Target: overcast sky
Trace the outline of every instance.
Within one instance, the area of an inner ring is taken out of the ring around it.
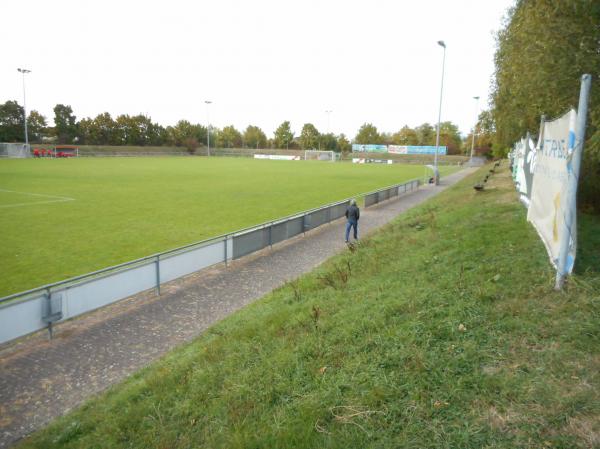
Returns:
[[[206,100],[211,100],[210,122],[218,128],[232,124],[241,131],[249,124],[260,126],[269,136],[283,120],[291,121],[293,131],[298,135],[304,123],[311,122],[322,132],[344,133],[352,138],[363,123],[372,122],[380,131],[395,132],[406,124],[414,128],[424,122],[437,123],[443,50],[436,42],[443,39],[447,44],[442,121],[451,120],[466,134],[476,118],[475,95],[481,96],[480,108],[486,107],[493,68],[494,35],[513,0],[359,0],[309,0],[119,1],[12,0],[0,2],[2,53],[0,57],[0,103],[13,99],[22,104],[22,81],[18,66],[33,70],[26,78],[27,108],[38,110],[51,121],[56,103],[71,105],[78,119],[108,111],[111,115],[144,113],[162,125],[173,125],[180,119],[206,124],[207,116]]]

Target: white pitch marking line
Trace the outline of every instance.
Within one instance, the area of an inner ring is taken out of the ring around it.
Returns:
[[[64,199],[62,200],[55,200],[39,202],[24,203],[20,203],[8,205],[0,205],[0,208],[5,208],[16,207],[25,206],[36,205],[54,203],[72,201],[69,199]]]
[[[74,201],[74,198],[58,196],[25,192],[13,191],[12,190],[0,189],[0,192],[13,193],[24,195],[34,196],[41,197],[49,198],[53,198],[53,200],[47,201],[42,201],[27,203],[21,203],[5,205],[0,205],[0,208],[17,207],[23,206],[44,204],[60,202]]]
[[[43,197],[59,199],[64,200],[75,200],[74,198],[66,197],[51,195],[44,194],[32,193],[16,191],[1,189],[0,188],[0,192],[16,193],[19,194],[34,196],[39,196]]]

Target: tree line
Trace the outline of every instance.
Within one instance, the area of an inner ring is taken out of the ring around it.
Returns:
[[[150,117],[143,115],[120,115],[114,118],[107,112],[98,115],[94,118],[84,118],[78,121],[71,106],[59,104],[54,107],[54,127],[48,126],[46,117],[32,109],[27,118],[29,139],[31,143],[53,142],[64,144],[156,146],[168,146],[185,147],[191,152],[207,142],[207,127],[200,124],[194,124],[186,120],[181,120],[174,125],[165,127],[152,121]],[[317,149],[348,153],[351,149],[350,139],[343,134],[321,133],[313,123],[304,124],[299,135],[294,134],[289,121],[283,121],[269,139],[259,126],[250,125],[243,131],[239,131],[232,124],[221,129],[210,126],[210,139],[214,146],[221,148],[250,148]],[[435,145],[436,128],[427,122],[415,128],[405,126],[395,133],[379,132],[375,126],[366,122],[359,130],[352,142],[360,144]],[[0,105],[0,142],[23,142],[23,108],[15,101],[8,101]],[[449,154],[460,154],[464,145],[458,127],[451,122],[443,122],[440,126],[440,145],[446,145]]]
[[[538,133],[542,113],[549,120],[563,114],[570,108],[578,105],[581,75],[587,73],[592,75],[592,84],[578,198],[579,206],[600,212],[600,3],[596,0],[518,0],[509,11],[497,36],[497,49],[495,55],[495,74],[493,78],[490,101],[491,108],[484,117],[480,117],[479,125],[488,129],[492,138],[493,153],[497,156],[504,156],[516,141],[527,132]]]

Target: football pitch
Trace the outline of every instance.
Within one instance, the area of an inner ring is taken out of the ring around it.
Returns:
[[[390,185],[425,176],[424,166],[396,164],[392,165],[315,162],[298,162],[221,158],[79,158],[73,159],[0,160],[0,225],[2,229],[2,244],[0,248],[0,296],[33,288],[250,226]],[[457,169],[453,167],[441,167],[442,175]]]

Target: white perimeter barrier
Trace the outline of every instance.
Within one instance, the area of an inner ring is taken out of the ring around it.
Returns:
[[[258,154],[254,154],[254,158],[257,159],[281,160],[291,160],[296,161],[301,160],[300,156],[286,155],[270,155]]]
[[[352,158],[352,163],[364,164],[367,163],[376,163],[389,164],[393,164],[393,160],[389,159],[379,159],[359,158]]]
[[[198,271],[208,267],[242,257],[336,220],[344,216],[349,200],[341,201],[231,233],[80,276],[0,298],[0,344],[48,327],[51,337],[53,324],[88,312],[144,291],[154,289],[160,294],[161,284]],[[364,194],[366,207],[417,189],[419,185],[418,179]]]

